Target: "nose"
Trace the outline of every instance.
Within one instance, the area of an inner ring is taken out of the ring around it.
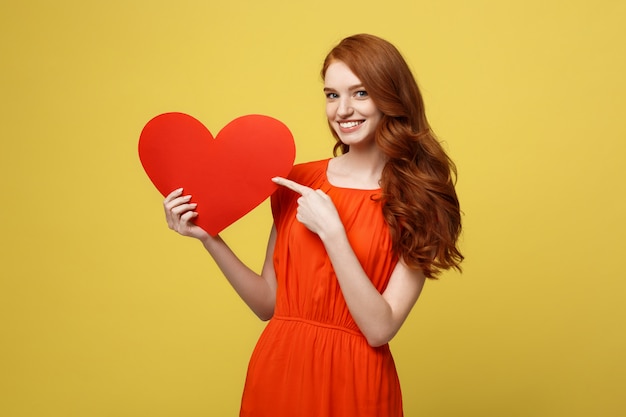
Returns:
[[[351,103],[350,98],[346,97],[341,97],[338,104],[337,112],[337,116],[342,119],[344,119],[352,114],[353,112],[352,104]]]

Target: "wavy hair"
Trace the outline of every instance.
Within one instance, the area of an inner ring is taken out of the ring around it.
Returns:
[[[386,156],[386,163],[381,176],[381,199],[383,215],[390,229],[394,250],[410,268],[422,270],[426,277],[435,279],[442,270],[454,268],[460,271],[460,264],[464,258],[456,244],[461,232],[461,211],[455,188],[457,173],[456,166],[446,153],[432,131],[426,117],[423,100],[415,79],[400,52],[390,43],[374,35],[358,34],[344,39],[330,51],[324,62],[321,73],[323,79],[329,66],[333,61],[340,61],[347,65],[360,80],[383,116],[375,135],[376,144]],[[349,152],[349,146],[342,143],[332,128],[330,129],[337,141],[334,147],[334,155]]]

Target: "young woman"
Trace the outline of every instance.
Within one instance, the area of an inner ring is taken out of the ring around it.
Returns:
[[[239,295],[260,318],[269,321],[251,357],[241,407],[241,416],[316,416],[394,417],[403,415],[399,382],[388,344],[400,328],[418,298],[426,278],[434,278],[441,270],[458,267],[463,258],[456,245],[461,228],[459,203],[454,189],[455,167],[434,136],[427,121],[420,92],[408,66],[396,48],[385,40],[367,34],[345,38],[328,54],[322,69],[328,122],[336,141],[333,158],[295,166],[288,178],[274,178],[281,187],[272,197],[273,223],[262,272],[258,274],[243,264],[219,237],[212,237],[193,223],[196,205],[179,188],[163,201],[169,227],[184,235],[199,238]]]

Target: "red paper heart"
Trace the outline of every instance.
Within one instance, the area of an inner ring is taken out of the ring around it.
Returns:
[[[148,176],[164,197],[177,188],[183,187],[184,193],[192,195],[192,201],[198,204],[196,211],[200,213],[194,222],[214,236],[257,206],[273,193],[277,187],[270,179],[276,176],[286,176],[291,170],[295,157],[295,147],[292,134],[284,124],[273,118],[261,115],[246,115],[233,120],[220,131],[215,139],[203,124],[191,116],[181,113],[164,113],[150,120],[142,130],[139,141],[139,157]]]

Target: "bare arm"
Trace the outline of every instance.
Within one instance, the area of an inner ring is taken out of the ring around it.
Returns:
[[[389,342],[396,334],[404,322],[418,298],[425,282],[425,278],[422,272],[409,269],[403,262],[399,261],[393,271],[388,284],[384,292],[380,294],[362,268],[343,230],[335,234],[324,234],[320,236],[325,246],[350,312],[371,346],[379,346]]]
[[[313,190],[289,180],[278,178],[274,181],[301,194],[296,218],[310,230],[318,235],[324,244],[350,312],[361,331],[372,346],[380,346],[390,341],[400,328],[420,295],[425,279],[423,272],[410,269],[400,260],[393,271],[386,290],[380,294],[364,271],[347,238],[343,224],[330,197],[320,190]]]
[[[272,259],[276,238],[276,229],[272,227],[267,247],[265,260],[261,274],[254,272],[242,262],[219,236],[213,237],[201,228],[195,225],[192,221],[198,214],[194,210],[197,204],[189,203],[191,196],[183,196],[183,189],[177,189],[168,195],[164,201],[164,208],[168,226],[182,235],[196,238],[201,241],[228,281],[243,300],[260,319],[267,320],[272,317],[274,311],[276,292],[276,278]]]

